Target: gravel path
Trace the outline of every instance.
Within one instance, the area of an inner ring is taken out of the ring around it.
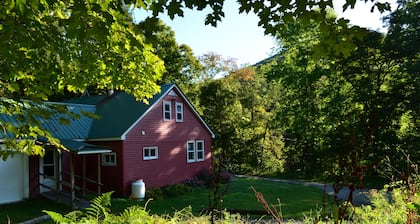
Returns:
[[[334,191],[332,185],[327,183],[310,182],[294,180],[281,179],[252,176],[242,175],[235,175],[238,177],[252,178],[265,180],[268,181],[278,182],[282,183],[302,185],[305,186],[314,187],[325,191],[328,195],[333,196],[334,196]],[[369,196],[369,192],[371,190],[367,188],[362,188],[364,189],[359,189],[354,191],[353,194],[353,202],[355,206],[370,204]],[[337,195],[337,198],[342,201],[344,201],[348,198],[350,191],[348,187],[343,187],[339,192]]]

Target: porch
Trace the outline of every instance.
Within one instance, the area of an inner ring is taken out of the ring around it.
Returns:
[[[41,160],[41,168],[39,174],[40,179],[39,184],[40,193],[50,199],[70,204],[74,208],[85,208],[89,206],[88,196],[92,195],[96,196],[102,194],[101,165],[101,157],[102,153],[108,153],[112,151],[107,148],[70,140],[62,140],[61,142],[69,151],[62,152],[53,147],[46,148],[46,155]],[[96,155],[96,179],[91,179],[87,177],[87,161],[86,156]],[[77,167],[79,171],[76,175],[75,168],[76,165],[75,160],[76,158],[82,161],[81,168]],[[64,157],[66,158],[67,164],[62,163]]]

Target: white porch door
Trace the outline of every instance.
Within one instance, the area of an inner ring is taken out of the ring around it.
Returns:
[[[40,182],[41,186],[40,189],[41,193],[55,190],[57,177],[58,175],[61,182],[61,177],[59,176],[61,171],[61,167],[60,164],[61,162],[59,158],[59,156],[57,160],[56,151],[54,150],[45,150],[45,154],[44,157],[40,158]],[[58,167],[59,172],[57,174],[57,165]],[[43,187],[46,186],[48,187]]]

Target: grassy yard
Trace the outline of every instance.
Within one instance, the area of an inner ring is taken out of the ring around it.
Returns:
[[[17,223],[25,221],[34,218],[44,215],[46,214],[41,211],[46,210],[54,211],[62,213],[66,213],[71,211],[70,205],[58,203],[42,197],[39,198],[28,200],[21,202],[3,205],[0,205],[0,223],[8,223],[8,219],[12,223]]]
[[[257,191],[262,193],[270,204],[278,205],[277,199],[280,199],[282,213],[285,218],[301,218],[312,210],[315,210],[321,206],[323,194],[321,190],[315,188],[298,185],[280,183],[248,178],[237,178],[230,183],[228,191],[223,198],[223,208],[241,209],[263,210],[261,205],[257,201],[251,188],[252,185]],[[59,212],[63,214],[70,211],[70,207],[65,204],[60,204],[43,198],[39,198],[18,203],[5,205],[0,205],[0,223],[7,223],[8,217],[13,224],[43,215],[42,210],[47,210]],[[151,200],[146,208],[153,214],[170,214],[177,210],[190,206],[192,207],[194,214],[198,215],[201,208],[208,208],[208,199],[209,193],[208,189],[203,189],[197,188],[192,192],[162,200]],[[112,202],[111,210],[116,213],[121,212],[125,208],[132,205],[139,205],[144,206],[145,202],[139,202],[131,200],[114,198]]]
[[[258,191],[262,193],[267,201],[271,204],[278,205],[278,199],[280,199],[282,213],[285,218],[301,218],[306,214],[319,208],[322,205],[323,195],[320,189],[298,185],[280,183],[248,178],[237,178],[230,183],[228,191],[223,198],[223,208],[233,209],[264,210],[258,202],[251,188],[252,185]],[[191,205],[194,214],[198,214],[201,209],[208,207],[208,201],[209,191],[206,189],[196,189],[191,193],[162,200],[153,200],[148,203],[147,210],[154,214],[170,214],[176,211]],[[112,211],[120,211],[125,207],[138,203],[128,200],[117,199],[113,201]],[[140,202],[139,205],[144,205],[144,202]]]

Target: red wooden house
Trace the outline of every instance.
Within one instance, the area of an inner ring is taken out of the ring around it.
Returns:
[[[93,112],[98,115],[100,119],[94,119],[83,116],[79,119],[72,120],[69,126],[64,127],[56,122],[51,122],[48,128],[70,151],[55,156],[52,150],[43,158],[27,158],[26,167],[30,167],[26,174],[28,178],[18,184],[28,184],[23,195],[35,195],[43,190],[41,186],[46,186],[45,176],[50,177],[50,186],[66,191],[70,188],[61,183],[66,182],[73,182],[80,187],[104,192],[109,191],[115,191],[114,195],[125,196],[131,196],[131,184],[138,179],[143,179],[147,188],[159,187],[183,182],[195,176],[202,171],[210,171],[212,164],[211,144],[214,134],[182,92],[175,84],[161,85],[161,92],[155,96],[146,104],[135,100],[134,96],[121,92],[116,92],[110,95],[95,96],[77,99],[65,103],[70,110]],[[92,182],[99,182],[98,186]]]
[[[119,195],[129,196],[131,192],[131,183],[139,179],[143,179],[147,187],[159,187],[172,184],[180,183],[196,175],[203,170],[210,170],[212,165],[211,144],[213,133],[178,87],[174,84],[161,86],[161,92],[149,101],[149,105],[136,101],[134,97],[123,92],[117,92],[112,94],[79,99],[75,103],[96,105],[96,112],[101,118],[93,121],[89,132],[89,136],[85,141],[95,145],[110,147],[113,152],[101,154],[103,191],[114,191]],[[96,174],[96,160],[90,157],[86,175],[93,178]]]

